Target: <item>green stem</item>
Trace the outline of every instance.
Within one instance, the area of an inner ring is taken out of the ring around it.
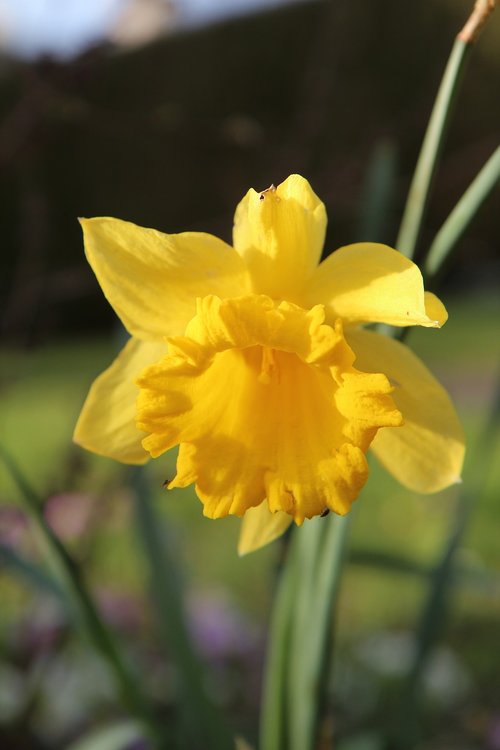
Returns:
[[[139,688],[140,680],[131,670],[122,657],[113,637],[101,619],[82,577],[79,569],[59,539],[47,524],[42,511],[42,503],[6,450],[0,447],[0,456],[20,489],[24,505],[40,538],[44,544],[57,577],[60,581],[70,602],[77,623],[107,663],[114,677],[123,700],[128,710],[143,723],[155,747],[161,748],[165,747],[154,721],[150,708]]]
[[[296,584],[298,601],[307,602],[307,613],[303,608],[293,619],[294,637],[292,643],[292,656],[296,657],[290,664],[290,684],[288,713],[290,750],[312,750],[316,747],[320,712],[324,699],[328,644],[331,636],[332,620],[340,587],[350,516],[341,517],[331,513],[328,518],[310,521],[307,530],[308,540],[314,550],[314,569],[306,571],[305,576],[300,573]],[[306,595],[301,597],[302,589],[306,589]]]
[[[325,658],[341,577],[349,518],[342,518],[332,513],[328,518],[316,518],[306,522],[302,528],[293,533],[274,606],[269,638],[261,716],[260,750],[311,750],[315,747],[320,710],[324,693],[327,659]]]
[[[311,705],[315,700],[316,687],[320,685],[315,679],[315,664],[310,662],[310,644],[317,636],[316,610],[318,601],[317,579],[322,548],[325,541],[325,531],[330,519],[316,518],[307,521],[296,535],[296,547],[293,551],[297,558],[296,570],[295,593],[293,606],[289,662],[289,673],[287,697],[289,710],[287,715],[289,728],[289,744],[290,750],[297,748],[308,750],[310,741],[315,739],[315,726],[312,722]]]
[[[413,257],[420,232],[429,196],[432,180],[435,173],[440,152],[451,113],[453,101],[457,92],[466,59],[471,45],[465,42],[460,38],[456,38],[436,98],[409,191],[398,236],[396,242],[396,248],[410,258]]]
[[[448,257],[450,253],[473,219],[482,204],[499,184],[500,180],[500,145],[491,156],[458,202],[436,235],[429,249],[424,267],[424,271],[428,279],[436,275]]]
[[[472,11],[465,25],[455,40],[436,98],[427,128],[408,195],[396,244],[396,248],[410,258],[414,255],[428,201],[433,178],[436,170],[440,153],[452,111],[453,103],[457,93],[468,54],[480,31],[487,21],[495,6],[495,0],[476,0]]]
[[[293,530],[291,542],[279,582],[269,630],[260,719],[260,750],[288,750],[288,738],[286,720],[286,705],[291,629],[297,578],[300,568],[299,561],[293,551],[297,531]]]

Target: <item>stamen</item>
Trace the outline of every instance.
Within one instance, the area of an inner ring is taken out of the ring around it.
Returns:
[[[258,382],[268,386],[271,382],[272,378],[277,372],[277,364],[275,358],[275,354],[273,349],[264,345],[262,348],[262,356],[261,369],[258,378]]]
[[[272,185],[271,183],[270,187],[262,191],[259,196],[259,201],[263,201],[267,195],[273,196],[275,200],[275,202],[279,202],[280,200],[279,196],[277,195],[276,194],[276,188],[273,183]]]

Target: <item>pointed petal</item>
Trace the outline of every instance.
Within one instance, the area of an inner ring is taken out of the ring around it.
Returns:
[[[279,511],[272,513],[269,510],[267,502],[263,503],[246,511],[245,515],[242,521],[238,546],[238,554],[242,556],[258,549],[270,543],[283,534],[292,522],[291,516],[286,513]]]
[[[396,341],[372,332],[351,329],[345,334],[356,355],[356,367],[369,371],[383,371],[395,387],[392,395],[403,416],[404,424],[396,429],[386,428],[379,430],[371,446],[373,451],[382,464],[404,485],[415,491],[422,493],[436,492],[459,481],[465,452],[463,431],[449,395],[419,359],[408,347]]]
[[[434,295],[429,296],[434,301],[427,312],[425,301],[422,276],[417,266],[400,253],[384,245],[376,243],[358,243],[338,249],[321,263],[308,283],[303,302],[305,306],[321,303],[325,305],[327,312],[327,322],[339,317],[347,324],[357,324],[365,322],[380,322],[397,326],[419,325],[429,327],[440,327],[444,308]],[[438,314],[436,318],[429,317],[429,312]]]
[[[425,307],[426,313],[429,318],[438,322],[441,328],[446,322],[448,318],[447,310],[437,296],[430,292],[426,291],[424,294],[425,302]]]
[[[83,407],[76,426],[73,438],[76,443],[88,450],[128,464],[143,464],[149,459],[149,455],[142,446],[143,433],[138,430],[135,423],[136,413],[136,401],[139,391],[134,381],[143,369],[162,357],[168,348],[164,342],[144,342],[132,337],[108,369],[97,378],[92,385]]]
[[[191,232],[169,235],[112,218],[81,219],[87,257],[108,300],[130,333],[141,339],[152,340],[183,333],[187,322],[195,315],[197,297],[213,293],[223,297],[244,294],[248,289],[247,272],[241,259],[233,249],[221,240],[209,234]]]
[[[276,188],[272,187],[260,193],[251,189],[237,207],[233,233],[234,247],[245,260],[252,278],[254,291],[267,294],[274,298],[295,301],[307,278],[311,275],[321,256],[327,221],[325,208],[306,180],[298,175],[292,175]]]

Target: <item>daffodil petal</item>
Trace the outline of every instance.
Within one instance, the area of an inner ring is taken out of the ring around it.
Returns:
[[[463,430],[448,394],[415,354],[403,344],[373,332],[358,330],[348,330],[346,337],[356,356],[355,364],[358,369],[370,371],[383,371],[394,386],[393,397],[403,416],[404,424],[396,429],[386,428],[379,430],[370,447],[384,467],[404,485],[413,490],[422,493],[437,492],[460,480],[465,449]]]
[[[448,318],[448,314],[446,308],[438,297],[429,291],[424,292],[425,311],[429,319],[437,321],[440,328],[445,324]]]
[[[267,294],[273,298],[295,301],[307,279],[312,273],[320,258],[324,241],[327,221],[325,208],[306,180],[298,175],[292,175],[277,187],[272,187],[260,193],[251,189],[236,208],[233,233],[234,247],[243,258],[251,274],[254,292]]]
[[[154,458],[180,442],[176,476],[169,486],[183,486],[196,482],[196,492],[203,503],[205,515],[214,518],[232,513],[241,516],[267,498],[270,511],[286,511],[298,524],[328,508],[340,514],[347,513],[369,474],[364,454],[380,425],[399,424],[401,417],[389,395],[391,387],[384,375],[360,373],[351,368],[352,354],[343,337],[340,324],[334,329],[324,325],[321,307],[307,311],[288,303],[274,304],[269,297],[254,295],[231,300],[209,297],[199,301],[197,314],[186,329],[186,336],[169,340],[169,354],[139,376],[138,427],[149,434],[142,443]]]
[[[238,546],[238,554],[242,556],[258,549],[270,543],[283,534],[293,521],[289,514],[279,511],[271,514],[266,501],[258,505],[247,510],[242,521]]]
[[[138,430],[135,423],[136,415],[136,401],[139,391],[134,381],[140,372],[147,366],[158,360],[165,354],[167,347],[165,342],[146,342],[131,338],[108,369],[103,372],[92,384],[78,420],[73,438],[76,443],[88,450],[128,464],[143,464],[149,459],[149,455],[142,446],[143,433]]]
[[[138,338],[146,340],[159,340],[166,336],[183,334],[187,322],[195,315],[196,297],[215,294],[222,297],[239,295],[248,292],[248,276],[240,256],[227,244],[210,234],[191,232],[169,235],[124,221],[106,218],[81,219],[87,258],[108,300],[129,332]]]
[[[347,324],[357,324],[367,322],[380,322],[397,326],[421,325],[427,327],[440,327],[444,308],[433,294],[427,297],[430,308],[426,309],[422,275],[415,264],[397,251],[379,243],[359,243],[339,248],[317,267],[304,292],[303,306],[310,306],[313,302],[324,304],[327,311],[327,323],[339,317]],[[437,317],[430,317],[433,312]]]

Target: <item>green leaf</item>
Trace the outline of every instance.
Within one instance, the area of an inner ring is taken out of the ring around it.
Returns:
[[[364,733],[364,732],[342,740],[336,746],[336,750],[381,750],[385,747],[383,737],[376,733],[368,732]]]
[[[474,218],[483,203],[500,183],[500,145],[491,156],[456,205],[436,235],[429,249],[424,267],[424,272],[429,279],[437,274],[464,233]]]
[[[140,740],[143,735],[140,730],[140,726],[134,722],[124,721],[102,728],[96,729],[88,733],[83,737],[67,746],[66,750],[127,750],[133,742]]]
[[[48,574],[44,569],[22,556],[15,550],[0,542],[0,563],[17,575],[19,575],[35,588],[44,591],[53,595],[57,598],[65,605],[67,604],[64,591],[55,578]]]
[[[225,725],[206,693],[202,682],[203,670],[194,652],[185,621],[179,578],[173,557],[169,552],[167,534],[154,510],[151,494],[143,468],[136,468],[131,473],[136,515],[137,528],[148,563],[151,592],[157,615],[160,633],[167,657],[175,662],[181,691],[183,718],[183,730],[192,747],[212,747],[218,750],[234,749],[234,742]]]
[[[457,37],[453,46],[436,98],[427,128],[410,187],[396,244],[396,248],[410,258],[414,255],[430,193],[431,184],[436,170],[445,135],[452,111],[452,105],[457,93],[465,63],[471,46]]]
[[[396,185],[396,149],[393,143],[389,141],[382,141],[376,144],[366,172],[359,210],[359,226],[357,232],[357,240],[364,241],[387,243],[389,232],[391,208]]]
[[[139,679],[133,673],[121,654],[116,641],[102,620],[84,582],[80,570],[59,539],[48,525],[43,514],[43,502],[34,491],[23,473],[4,448],[0,446],[0,457],[20,490],[25,510],[29,516],[37,534],[44,546],[55,576],[64,591],[76,623],[108,664],[115,679],[123,700],[128,709],[142,721],[156,747],[161,748],[166,746],[162,739],[153,718],[152,710],[141,691]]]

